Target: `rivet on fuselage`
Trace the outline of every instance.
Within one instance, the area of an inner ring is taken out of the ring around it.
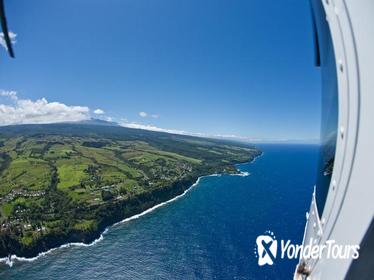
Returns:
[[[340,129],[340,137],[343,138],[344,138],[344,132],[345,134],[344,126],[341,126]]]
[[[343,61],[342,60],[338,60],[338,67],[341,73],[342,71],[343,73],[344,68],[343,65]]]

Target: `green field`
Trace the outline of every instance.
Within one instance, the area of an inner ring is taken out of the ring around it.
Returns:
[[[52,125],[32,125],[12,126],[0,128],[0,247],[7,251],[14,250],[4,245],[10,238],[20,244],[18,250],[33,246],[37,240],[52,234],[67,234],[72,231],[87,232],[94,230],[112,218],[111,209],[120,205],[120,217],[151,204],[173,193],[170,187],[180,182],[191,182],[199,176],[217,172],[236,172],[234,164],[250,160],[259,154],[258,150],[248,145],[232,142],[123,128],[115,126],[102,126],[71,124],[54,124]]]

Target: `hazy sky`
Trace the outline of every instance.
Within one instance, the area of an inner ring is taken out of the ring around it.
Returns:
[[[313,64],[313,45],[309,4],[307,0],[120,0],[71,0],[67,1],[13,0],[5,2],[9,28],[16,34],[15,60],[8,58],[3,48],[0,52],[0,124],[84,119],[90,116],[113,119],[128,126],[158,128],[184,131],[209,135],[235,135],[252,139],[303,139],[307,141],[319,138],[320,116],[320,74]]]

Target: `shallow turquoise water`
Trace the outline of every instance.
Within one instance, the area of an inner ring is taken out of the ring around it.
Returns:
[[[252,174],[246,177],[232,176],[208,177],[202,178],[198,185],[181,198],[142,217],[110,228],[102,241],[91,247],[71,247],[57,250],[32,262],[15,262],[12,268],[0,263],[0,279],[181,279],[291,279],[297,260],[277,260],[273,266],[259,267],[254,252],[255,238],[266,230],[272,230],[278,239],[290,239],[294,242],[301,242],[305,223],[305,213],[308,209],[315,180],[317,156],[317,146],[309,145],[260,145],[265,154],[253,162],[239,166],[242,171],[247,171]]]

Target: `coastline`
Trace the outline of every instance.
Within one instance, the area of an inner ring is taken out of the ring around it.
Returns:
[[[237,166],[243,164],[253,163],[257,158],[263,155],[262,150],[261,153],[250,160],[246,162],[240,163],[234,165],[239,173],[231,174],[219,173],[215,173],[207,175],[199,176],[192,185],[183,190],[183,192],[167,200],[154,205],[147,209],[139,213],[123,219],[119,221],[109,225],[105,226],[104,230],[99,230],[99,237],[95,238],[92,242],[87,243],[81,242],[68,242],[45,251],[39,252],[36,256],[32,257],[20,257],[14,254],[7,257],[0,258],[0,264],[4,263],[10,267],[13,267],[14,261],[25,262],[32,262],[55,251],[59,249],[68,248],[73,246],[82,247],[89,247],[94,245],[103,240],[105,235],[111,227],[137,219],[159,208],[179,199],[187,194],[191,190],[199,184],[201,178],[208,177],[220,176],[224,175],[245,177],[250,175],[250,173],[241,171]]]
[[[57,247],[52,248],[46,251],[40,252],[37,256],[28,258],[26,257],[20,257],[16,255],[11,255],[10,257],[0,258],[0,263],[4,263],[10,267],[12,267],[15,261],[26,262],[30,262],[34,261],[55,251],[59,249],[68,248],[73,246],[82,247],[89,247],[94,245],[103,240],[105,235],[111,227],[137,219],[155,210],[172,202],[177,200],[185,195],[193,188],[197,186],[201,178],[219,176],[220,174],[215,173],[198,177],[194,184],[190,186],[180,194],[168,200],[155,205],[147,209],[142,212],[126,218],[120,221],[106,227],[103,232],[101,232],[99,237],[93,241],[89,243],[77,242],[66,243],[61,245]]]

